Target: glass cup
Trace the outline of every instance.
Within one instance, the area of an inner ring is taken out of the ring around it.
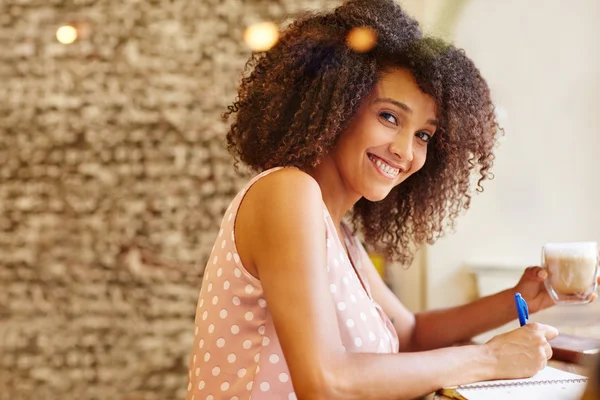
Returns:
[[[598,251],[598,246],[596,242],[575,242],[573,243],[547,243],[542,248],[542,267],[546,269],[548,275],[544,282],[546,288],[553,301],[558,304],[580,304],[589,303],[596,289],[600,262]]]

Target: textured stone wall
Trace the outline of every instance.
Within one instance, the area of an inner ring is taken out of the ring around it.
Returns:
[[[234,96],[239,74],[249,54],[241,39],[244,26],[262,19],[277,20],[290,12],[338,4],[331,0],[300,1],[184,0],[0,0],[0,399],[181,399],[185,395],[187,356],[192,340],[194,311],[203,267],[225,208],[246,177],[236,175],[223,144],[227,127],[219,116]],[[79,24],[81,39],[68,47],[55,40],[56,28],[65,22]]]

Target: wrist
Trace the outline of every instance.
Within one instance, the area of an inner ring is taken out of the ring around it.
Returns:
[[[499,375],[498,367],[499,365],[500,353],[495,343],[491,342],[488,342],[480,346],[481,348],[481,360],[484,367],[479,370],[483,376],[479,380],[491,380],[496,379]]]
[[[505,290],[499,293],[502,297],[501,304],[504,306],[502,307],[503,313],[500,315],[505,315],[505,323],[513,320],[518,317],[516,309],[515,300],[514,296],[520,290],[516,286]]]

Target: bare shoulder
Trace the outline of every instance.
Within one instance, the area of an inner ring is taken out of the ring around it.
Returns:
[[[273,172],[259,179],[248,191],[239,209],[236,224],[235,234],[239,252],[244,264],[253,275],[258,276],[258,260],[265,254],[273,254],[273,247],[282,250],[286,247],[297,249],[301,247],[301,243],[310,243],[314,246],[313,240],[318,237],[324,237],[323,208],[322,195],[319,185],[309,174],[294,168],[285,168]]]
[[[322,196],[320,188],[318,184],[314,178],[308,174],[296,168],[285,168],[275,171],[260,179],[251,187],[246,196],[245,200],[249,205],[255,203],[261,208],[264,209],[266,205],[286,207],[292,205],[299,207],[304,207],[314,203],[320,204],[322,200]]]

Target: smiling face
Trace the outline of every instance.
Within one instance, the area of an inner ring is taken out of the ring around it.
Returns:
[[[422,92],[418,86],[413,75],[407,69],[394,69],[384,75],[372,92],[364,101],[345,132],[341,134],[336,147],[331,156],[341,177],[345,182],[347,188],[371,201],[378,201],[384,199],[394,187],[422,168],[425,162],[428,142],[435,133],[437,127],[435,102],[430,96]]]

